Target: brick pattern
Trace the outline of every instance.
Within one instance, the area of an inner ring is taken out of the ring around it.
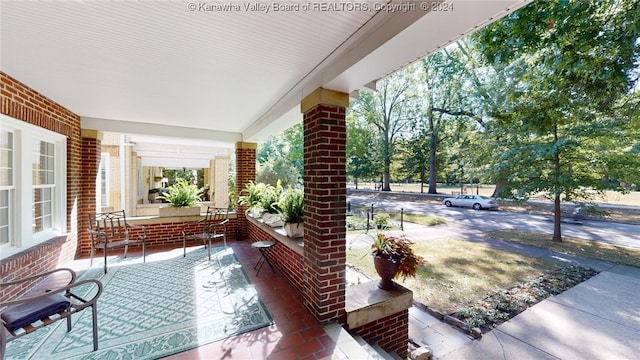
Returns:
[[[247,207],[240,204],[239,201],[239,196],[243,195],[242,191],[250,181],[255,181],[256,175],[256,151],[255,147],[244,147],[237,143],[236,150],[236,200],[236,212],[241,220],[238,224],[238,229],[240,232],[240,239],[247,238],[248,234],[247,226],[247,222],[244,217]]]
[[[82,165],[80,117],[5,73],[0,71],[0,113],[67,136],[67,228],[68,234],[64,239],[56,238],[3,260],[0,266],[0,282],[25,276],[25,272],[32,273],[40,272],[55,268],[58,264],[67,262],[73,259],[77,247],[78,233],[78,226],[81,220],[80,208],[84,199],[81,189],[82,173]],[[5,298],[5,294],[0,291],[0,298]]]
[[[269,259],[274,266],[302,293],[304,284],[302,268],[303,270],[302,256],[286,246],[281,244],[268,233],[251,222],[248,222],[248,238],[252,243],[263,240],[272,240],[276,242],[275,246],[269,250]],[[270,272],[270,269],[265,270]]]
[[[408,332],[409,326],[409,314],[408,310],[404,310],[403,312],[391,315],[367,324],[350,330],[351,331],[358,334],[370,344],[377,344],[385,350],[389,352],[394,352],[402,358],[407,358],[408,352],[408,346],[409,336]]]
[[[304,304],[319,321],[344,320],[345,305],[346,223],[346,135],[345,108],[319,104],[304,113],[304,215],[305,219],[304,278]]]
[[[82,170],[83,176],[81,184],[82,192],[84,196],[83,200],[80,206],[80,227],[78,237],[79,241],[77,254],[90,253],[90,236],[87,230],[89,227],[88,213],[94,213],[98,211],[97,206],[97,196],[96,181],[99,175],[98,173],[101,154],[101,140],[94,138],[82,137]]]
[[[197,232],[201,226],[192,222],[185,227],[183,222],[165,222],[167,223],[147,224],[144,225],[147,233],[147,239],[146,244],[147,248],[151,247],[166,248],[181,248],[183,244],[183,229],[189,232]],[[227,228],[227,242],[235,240],[235,228],[237,223],[237,219],[230,219]],[[90,254],[90,242],[82,245],[82,255]],[[130,234],[130,238],[136,238],[141,234],[141,230],[137,229],[131,229]],[[187,247],[192,246],[203,245],[203,241],[191,240],[186,243]],[[222,239],[212,240],[212,245],[222,245]],[[141,245],[131,245],[130,249],[134,250],[141,249]],[[99,250],[96,254],[102,254]]]

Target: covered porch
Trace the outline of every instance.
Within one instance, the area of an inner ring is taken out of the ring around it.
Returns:
[[[299,271],[281,278],[298,294],[292,296],[304,319],[312,319],[314,324],[295,324],[314,334],[320,326],[333,322],[346,324],[345,245],[346,182],[345,113],[350,98],[375,88],[375,81],[524,5],[530,1],[506,0],[473,2],[459,1],[447,3],[451,11],[444,11],[443,2],[405,3],[386,2],[353,11],[311,11],[259,13],[253,10],[227,11],[197,5],[193,9],[179,2],[143,3],[2,3],[3,42],[1,79],[3,131],[15,137],[33,133],[32,137],[21,139],[26,144],[42,130],[54,136],[57,177],[52,225],[34,234],[31,226],[32,214],[31,184],[20,186],[19,178],[30,178],[30,169],[16,167],[11,184],[1,189],[15,196],[7,214],[8,237],[2,241],[1,280],[23,276],[28,271],[53,269],[85,256],[89,250],[87,213],[100,209],[98,185],[104,132],[163,138],[214,142],[235,156],[236,194],[255,177],[256,143],[301,121],[305,129],[305,233],[300,253],[287,246],[282,254],[296,253],[296,262],[288,262]],[[251,253],[249,243],[265,237],[244,215],[244,207],[238,203],[233,223],[239,253]],[[178,240],[165,224],[154,224],[152,248],[176,247]],[[280,333],[280,339],[292,336],[288,341],[311,341],[319,337]],[[122,208],[137,205],[136,196],[123,196]],[[138,174],[143,158],[131,153],[140,164],[122,172]],[[12,150],[14,154],[27,158],[28,146]],[[304,354],[289,354],[296,359],[313,353],[303,349]],[[273,346],[268,353],[292,350]],[[258,255],[255,251],[244,261],[252,263]],[[223,158],[212,149],[209,159]]]

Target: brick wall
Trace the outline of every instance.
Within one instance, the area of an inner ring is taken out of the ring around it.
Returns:
[[[82,166],[82,170],[83,176],[81,186],[84,199],[81,204],[79,213],[81,214],[80,227],[78,237],[79,241],[77,253],[79,254],[83,253],[86,254],[90,252],[90,237],[87,230],[89,227],[89,222],[87,214],[92,212],[95,213],[97,209],[97,203],[96,180],[99,176],[98,172],[99,168],[101,153],[101,139],[94,137],[84,136],[82,139],[82,155],[83,159]]]
[[[321,322],[336,320],[342,320],[345,314],[346,264],[346,136],[345,107],[321,103],[308,105],[304,112],[304,218],[305,229],[304,266],[304,290],[303,297],[307,308]],[[323,94],[328,90],[318,89]],[[347,94],[337,94],[345,98]]]
[[[367,324],[350,330],[351,331],[358,334],[370,344],[377,344],[388,352],[394,352],[402,358],[406,358],[408,351],[408,342],[409,336],[408,332],[409,320],[409,314],[407,309],[402,312],[388,316]]]
[[[248,236],[247,229],[247,223],[244,219],[244,215],[247,208],[239,203],[239,196],[243,195],[242,191],[250,181],[255,181],[256,173],[256,154],[257,144],[251,143],[238,142],[236,145],[236,202],[236,212],[241,220],[238,225],[241,234],[241,238],[245,238]]]
[[[303,291],[304,282],[303,281],[303,271],[302,256],[291,249],[287,246],[280,243],[267,232],[250,222],[248,222],[248,238],[252,243],[261,240],[274,240],[277,244],[269,250],[269,259],[274,266],[301,292]]]
[[[3,260],[0,266],[0,281],[21,276],[26,272],[38,272],[55,268],[59,264],[65,263],[73,259],[77,247],[78,233],[78,225],[81,220],[80,208],[82,208],[81,177],[82,166],[80,117],[5,73],[0,71],[0,113],[46,129],[67,136],[67,226],[68,236],[61,238],[57,238]],[[4,298],[4,293],[0,297]]]

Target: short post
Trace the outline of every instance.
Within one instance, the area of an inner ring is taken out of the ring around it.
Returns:
[[[403,222],[403,208],[401,208],[400,219],[400,227],[402,231],[404,231]]]
[[[370,223],[369,214],[370,212],[367,208],[366,216],[367,220],[366,227],[366,231],[368,234],[369,226],[370,228]]]
[[[371,204],[371,220],[373,220],[374,216],[374,204]]]

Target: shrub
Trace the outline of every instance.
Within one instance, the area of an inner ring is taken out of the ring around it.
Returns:
[[[197,205],[201,200],[200,191],[196,185],[192,185],[186,180],[178,178],[175,184],[167,188],[167,191],[162,193],[158,198],[168,201],[172,207],[192,207]]]

